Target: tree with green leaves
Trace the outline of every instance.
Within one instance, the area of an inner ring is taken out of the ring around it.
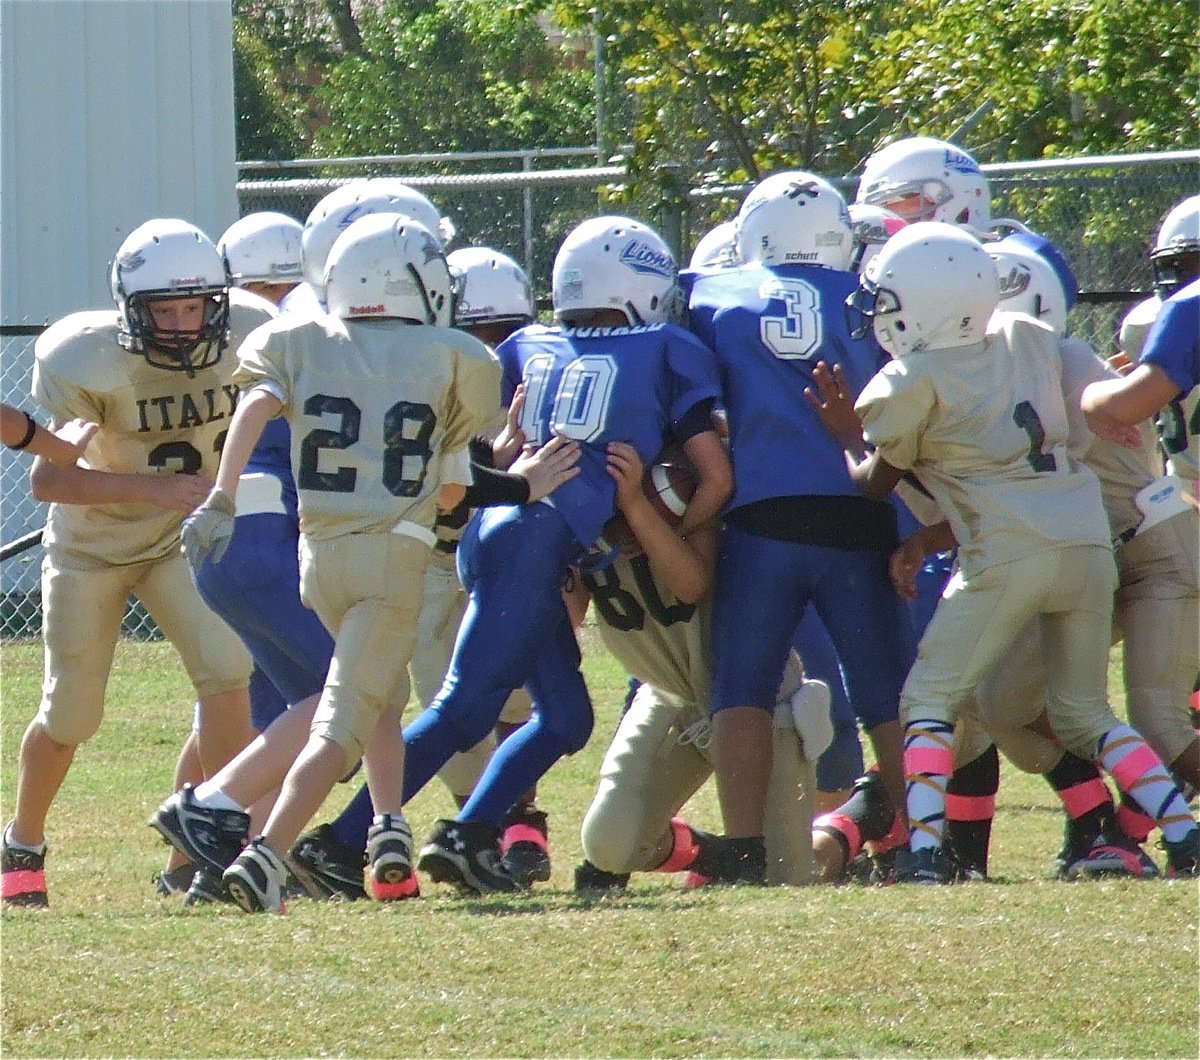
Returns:
[[[694,0],[663,3],[626,0],[600,5],[580,0],[560,0],[550,6],[561,24],[578,30],[591,27],[601,39],[610,92],[624,96],[627,105],[609,110],[628,121],[613,137],[632,144],[635,167],[645,173],[667,157],[680,162],[697,184],[752,180],[783,165],[810,168],[829,174],[852,174],[871,150],[899,136],[921,133],[960,140],[982,161],[1194,146],[1200,72],[1193,4],[1177,0],[1070,2],[1063,0],[910,0],[903,4],[874,0]]]

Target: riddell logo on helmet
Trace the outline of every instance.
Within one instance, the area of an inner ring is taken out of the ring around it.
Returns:
[[[643,274],[671,277],[675,272],[675,263],[671,256],[637,240],[632,240],[620,252],[619,259],[621,263],[629,266],[636,272]]]
[[[357,306],[351,305],[349,308],[349,312],[354,315],[383,315],[387,308],[382,304],[372,304],[370,305]]]
[[[172,278],[169,285],[172,288],[188,288],[202,286],[204,282],[202,278],[198,276],[189,276],[185,277]]]

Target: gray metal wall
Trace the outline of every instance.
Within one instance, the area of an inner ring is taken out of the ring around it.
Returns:
[[[45,323],[75,309],[110,304],[106,267],[124,236],[147,218],[178,216],[218,234],[237,217],[231,4],[207,0],[0,0],[0,308],[4,324]]]

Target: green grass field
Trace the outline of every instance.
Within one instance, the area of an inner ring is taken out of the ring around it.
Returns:
[[[529,895],[468,900],[424,880],[422,899],[390,906],[293,901],[286,917],[247,917],[232,907],[189,909],[154,896],[151,878],[167,851],[144,820],[170,789],[175,754],[191,722],[190,688],[165,644],[121,643],[100,735],[81,749],[49,825],[51,910],[3,912],[1,939],[2,1056],[532,1056],[1194,1057],[1198,1056],[1198,888],[1194,882],[1118,881],[1066,884],[1047,878],[1062,832],[1054,797],[1042,781],[1004,770],[993,842],[993,882],[944,888],[821,887],[683,892],[678,877],[643,876],[623,896],[588,903],[571,892],[572,871],[581,856],[578,832],[624,692],[624,675],[585,629],[585,666],[599,713],[592,744],[548,774],[539,799],[550,814],[554,878]],[[41,645],[5,642],[1,661],[3,819],[12,811],[20,736],[38,703]],[[445,791],[434,784],[407,811],[418,838],[452,807]],[[698,825],[718,826],[711,785],[687,809]],[[339,785],[325,810],[336,813],[353,789]]]

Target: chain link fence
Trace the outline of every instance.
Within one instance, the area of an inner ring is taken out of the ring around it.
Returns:
[[[527,267],[543,310],[548,309],[551,266],[560,241],[575,224],[598,213],[618,212],[654,223],[686,262],[695,243],[710,226],[733,216],[748,186],[693,190],[672,169],[664,169],[654,191],[638,200],[627,197],[623,167],[590,165],[596,155],[589,148],[459,155],[430,155],[244,164],[238,190],[241,213],[275,209],[304,221],[312,207],[332,188],[354,177],[386,175],[403,179],[429,196],[454,223],[458,233],[451,246],[488,245],[507,252]],[[996,216],[1015,218],[1054,241],[1074,266],[1083,294],[1070,317],[1069,328],[1105,355],[1114,352],[1119,321],[1132,305],[1150,292],[1152,277],[1148,256],[1159,223],[1171,207],[1197,191],[1200,151],[986,166]],[[0,637],[34,636],[40,632],[40,533],[47,507],[34,501],[28,489],[28,458],[0,448],[0,510],[5,558],[0,568]],[[37,328],[20,325],[0,328],[0,401],[32,409],[29,389]],[[131,599],[125,627],[130,636],[158,636],[149,616]],[[843,192],[852,198],[854,181],[840,181]],[[9,557],[10,547],[25,542],[30,546]]]

